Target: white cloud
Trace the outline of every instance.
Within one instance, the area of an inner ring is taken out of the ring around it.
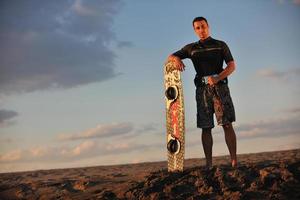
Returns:
[[[64,162],[77,161],[83,159],[102,156],[114,155],[118,155],[125,154],[130,152],[143,150],[155,147],[155,145],[148,145],[133,143],[122,142],[118,142],[106,144],[99,144],[94,141],[88,140],[83,142],[72,147],[67,145],[58,147],[52,146],[42,146],[34,147],[27,149],[16,149],[0,155],[0,163],[18,163],[41,162]]]
[[[148,124],[144,124],[139,127],[135,132],[137,135],[142,134],[143,134],[156,131],[159,129],[157,127],[160,125],[153,123],[146,123]]]
[[[296,141],[298,142],[294,141],[294,143],[292,140],[291,143],[278,146],[278,148],[277,146],[278,150],[286,150],[295,149],[299,149],[300,147],[300,141]]]
[[[242,130],[238,132],[238,136],[241,138],[249,138],[256,137],[262,135],[262,133],[266,132],[266,129],[260,128],[254,126],[254,127],[249,130],[244,130],[244,131]]]
[[[122,143],[118,144],[113,144],[107,145],[105,149],[108,151],[122,150],[127,149],[129,148],[129,144],[127,143]]]
[[[293,0],[293,3],[297,5],[300,5],[300,0]]]
[[[3,144],[7,145],[10,144],[14,142],[14,140],[10,138],[0,138],[0,145],[5,145]]]
[[[118,48],[129,48],[134,46],[135,45],[131,42],[127,41],[119,41],[117,45]]]
[[[94,82],[101,82],[116,77],[119,73],[115,72],[114,64],[115,54],[109,46],[111,43],[116,41],[112,26],[114,17],[120,8],[121,0],[99,1],[95,0],[83,1],[78,0],[74,1],[48,1],[44,2],[40,1],[4,1],[0,7],[0,22],[1,26],[0,43],[0,95],[9,95],[14,93],[29,92],[53,88],[70,88]]]
[[[0,162],[10,162],[17,161],[21,159],[22,154],[21,150],[13,150],[13,151],[6,153],[8,154],[0,155]]]
[[[256,72],[256,75],[260,77],[266,78],[270,78],[276,80],[285,80],[289,78],[294,78],[299,76],[300,74],[300,68],[289,69],[285,71],[280,71],[276,69],[270,68],[263,68],[265,69],[261,69]]]
[[[73,155],[77,156],[81,154],[89,152],[90,150],[96,147],[96,143],[93,141],[86,141],[82,143],[73,149]]]
[[[236,129],[237,137],[241,139],[253,138],[264,137],[273,137],[291,135],[299,135],[300,138],[300,117],[291,115],[286,117],[279,118],[266,120],[262,120],[246,124],[242,124],[237,126]]]
[[[130,133],[133,129],[133,125],[130,123],[115,123],[111,124],[102,124],[98,125],[94,128],[89,129],[77,134],[63,134],[59,135],[59,140],[65,141],[68,140],[77,140],[95,138],[99,138],[116,136],[123,135]]]
[[[10,121],[17,116],[18,116],[18,113],[14,111],[8,110],[2,110],[4,109],[0,110],[0,127],[3,126],[7,125],[13,122]]]
[[[36,147],[29,149],[30,155],[32,155],[34,157],[41,157],[47,155],[48,151],[48,149],[44,147]]]
[[[285,77],[286,73],[274,70],[275,69],[262,69],[258,71],[257,70],[257,75],[262,77],[275,78],[281,78]]]
[[[91,9],[93,8],[89,8],[82,5],[82,1],[80,0],[75,0],[74,4],[71,7],[71,9],[75,11],[77,14],[85,16],[83,15],[94,15],[97,13]]]
[[[282,110],[284,112],[291,114],[297,114],[295,115],[300,114],[300,107],[293,107],[295,108],[291,108]]]
[[[300,0],[276,0],[279,4],[290,3],[292,3],[296,5],[300,5]]]

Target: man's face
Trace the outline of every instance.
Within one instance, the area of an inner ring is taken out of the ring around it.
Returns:
[[[210,36],[209,25],[203,20],[199,21],[195,21],[193,25],[194,27],[195,34],[202,40],[203,40],[209,37]]]

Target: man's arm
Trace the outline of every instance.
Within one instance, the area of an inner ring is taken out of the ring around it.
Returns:
[[[227,65],[223,71],[219,74],[218,75],[217,77],[211,78],[211,83],[208,84],[215,84],[219,82],[219,81],[224,79],[230,75],[232,74],[236,67],[235,63],[229,48],[225,42],[223,42],[223,53],[224,59]]]
[[[226,67],[218,76],[218,81],[221,80],[225,79],[227,77],[232,74],[235,70],[236,66],[234,61],[229,61],[231,62],[228,62]]]
[[[217,77],[212,77],[212,76],[208,78],[208,83],[211,85],[217,84],[219,81],[224,79],[233,73],[233,71],[235,71],[236,66],[234,60],[229,62],[228,61],[227,65],[223,71],[219,74],[218,75]]]
[[[171,61],[175,63],[176,68],[181,71],[183,71],[185,69],[185,65],[184,64],[180,58],[171,54],[170,56],[169,54],[167,61]]]

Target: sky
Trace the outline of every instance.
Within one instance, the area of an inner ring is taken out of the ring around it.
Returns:
[[[236,0],[222,1],[212,0],[206,1],[192,0],[188,1],[172,0],[159,1],[121,0],[81,0],[49,1],[29,0],[25,1],[3,0],[0,5],[0,172],[5,172],[132,163],[160,161],[166,160],[166,144],[165,108],[163,78],[163,65],[168,55],[180,49],[187,44],[198,40],[192,29],[192,20],[198,16],[206,17],[210,25],[211,37],[227,42],[236,63],[236,70],[229,78],[229,87],[235,107],[237,120],[233,123],[237,137],[238,154],[292,149],[300,147],[300,107],[299,103],[300,47],[300,0],[268,0],[240,1]],[[182,74],[184,89],[186,137],[186,158],[204,158],[201,142],[201,129],[196,129],[196,110],[194,78],[195,72],[191,61],[185,60],[186,69]],[[214,145],[213,156],[228,155],[222,129],[217,125],[213,130]]]

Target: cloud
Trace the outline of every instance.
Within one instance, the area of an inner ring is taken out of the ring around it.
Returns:
[[[238,138],[243,139],[253,138],[266,137],[273,137],[291,135],[299,135],[300,137],[300,118],[291,116],[292,117],[283,118],[279,119],[263,120],[237,126],[236,129],[236,133]]]
[[[162,132],[158,127],[162,128],[158,125],[159,124],[149,122],[151,123],[142,124],[135,127],[133,131],[128,134],[124,135],[122,135],[121,139],[124,140],[126,140],[134,138],[141,136],[156,136],[164,134],[164,131],[162,134]]]
[[[20,160],[21,158],[22,153],[21,150],[13,150],[13,151],[6,153],[8,154],[0,155],[0,163],[3,162],[12,162]]]
[[[41,157],[45,156],[50,152],[49,148],[41,147],[35,147],[28,150],[29,151],[29,155],[31,155],[33,157]]]
[[[91,141],[85,141],[72,148],[73,147],[65,146],[58,147],[44,146],[33,147],[31,148],[22,150],[20,149],[14,150],[10,152],[0,155],[0,163],[13,162],[24,162],[47,161],[51,161],[55,162],[60,161],[68,161],[73,160],[80,159],[90,154],[92,154],[96,152],[96,146],[95,142]]]
[[[130,133],[133,129],[133,124],[129,123],[114,123],[112,124],[107,124],[101,125],[103,124],[98,125],[94,128],[89,129],[77,134],[61,134],[58,139],[62,141],[75,140],[87,139],[96,138],[110,137],[115,136],[124,135]]]
[[[287,149],[285,150],[295,149],[299,149],[300,147],[300,141],[296,141],[292,142],[291,140],[291,143],[278,146],[277,149],[279,150],[283,150]]]
[[[8,145],[14,142],[14,140],[10,138],[0,138],[0,145]]]
[[[8,110],[2,110],[4,109],[0,110],[0,127],[8,124],[11,122],[10,120],[19,115],[18,114],[18,113],[14,111]]]
[[[90,16],[96,15],[96,12],[92,9],[84,6],[82,1],[80,0],[75,0],[75,3],[71,6],[71,10],[75,11],[76,13],[80,15],[87,16],[92,15]]]
[[[293,0],[293,3],[297,5],[300,5],[300,0]]]
[[[34,147],[27,149],[17,149],[0,155],[0,163],[22,163],[47,161],[48,162],[67,162],[72,161],[101,156],[118,155],[129,153],[134,151],[138,151],[145,150],[156,147],[156,145],[150,145],[140,144],[134,143],[120,142],[105,144],[98,144],[96,141],[87,140],[74,146],[62,146],[58,147],[52,146],[42,146]]]
[[[300,114],[300,107],[293,107],[295,108],[291,108],[283,110],[283,112],[289,113],[292,114]]]
[[[118,48],[127,48],[135,46],[134,45],[132,42],[128,41],[119,41],[117,45]]]
[[[298,6],[300,5],[300,0],[278,0],[276,1],[280,4],[283,4],[287,2],[288,3],[292,3]]]
[[[86,141],[82,143],[78,146],[72,151],[75,156],[85,153],[89,151],[95,147],[96,145],[94,141]]]
[[[143,134],[156,131],[158,130],[158,125],[154,123],[147,123],[149,124],[145,124],[141,125],[138,129],[137,128],[135,132],[138,134]]]
[[[122,123],[100,124],[95,127],[96,128],[91,128],[86,130],[79,133],[69,134],[61,134],[58,136],[58,140],[63,141],[68,141],[81,140],[95,138],[101,138],[114,137],[121,136],[122,140],[125,140],[137,137],[142,135],[149,134],[157,134],[155,135],[161,134],[161,131],[158,131],[158,125],[154,123],[149,123],[140,125],[136,127],[131,123],[127,122]]]
[[[273,78],[283,78],[286,74],[287,73],[276,71],[273,69],[262,69],[258,71],[257,70],[257,75],[262,77]]]
[[[276,80],[281,80],[289,78],[294,78],[299,76],[300,74],[300,68],[289,69],[285,71],[281,71],[274,69],[268,68],[264,68],[266,69],[261,69],[256,72],[256,75],[260,77],[266,78],[270,78]]]
[[[277,0],[278,3],[281,4],[285,3],[285,0]]]
[[[128,153],[134,151],[138,151],[152,147],[148,145],[137,144],[122,142],[123,143],[118,143],[106,145],[104,149],[102,150],[101,154],[104,155],[115,155],[119,154]]]
[[[89,1],[51,1],[43,2],[35,0],[28,1],[6,1],[1,3],[0,10],[0,22],[1,26],[0,41],[0,93],[5,95],[22,92],[28,92],[53,88],[70,88],[94,82],[101,82],[116,77],[118,74],[114,68],[115,53],[109,48],[109,43],[116,41],[115,36],[112,30],[112,26],[114,17],[119,11],[121,4],[120,0],[100,1],[93,0]]]

